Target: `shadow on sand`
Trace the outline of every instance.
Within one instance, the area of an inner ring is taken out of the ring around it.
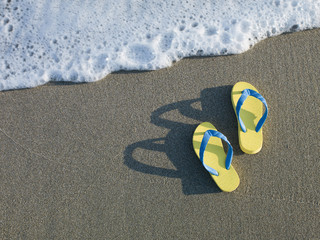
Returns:
[[[126,149],[124,153],[124,162],[129,168],[139,172],[171,178],[180,178],[182,183],[182,189],[184,194],[189,195],[195,194],[216,193],[221,191],[217,186],[203,167],[198,158],[194,152],[192,144],[192,135],[197,125],[173,121],[164,118],[163,115],[171,111],[178,110],[181,115],[188,118],[199,121],[199,123],[206,121],[213,123],[218,130],[228,137],[234,148],[234,154],[238,155],[242,153],[236,143],[238,142],[237,135],[237,123],[230,97],[232,86],[222,86],[203,90],[200,98],[181,101],[160,107],[151,114],[151,122],[157,126],[166,128],[170,130],[165,138],[161,138],[149,139],[131,144]],[[176,170],[163,168],[150,165],[140,162],[133,157],[133,153],[137,149],[161,152],[165,153],[172,163]],[[201,110],[193,107],[195,104],[201,105]]]

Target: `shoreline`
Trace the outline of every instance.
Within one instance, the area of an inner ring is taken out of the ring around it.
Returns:
[[[123,74],[140,73],[158,71],[163,69],[167,69],[172,67],[179,62],[186,59],[194,59],[222,57],[227,57],[231,56],[244,54],[249,51],[253,48],[258,44],[271,38],[275,38],[280,37],[283,35],[292,34],[297,34],[310,31],[317,31],[320,27],[312,27],[314,28],[310,28],[298,31],[284,32],[278,35],[267,37],[253,44],[249,49],[244,52],[236,54],[206,55],[194,55],[186,57],[184,57],[178,60],[174,60],[171,64],[171,66],[166,67],[157,69],[155,70],[147,70],[149,69],[141,70],[127,70],[123,69],[112,72],[108,74],[104,77],[99,80],[98,80],[91,82],[74,82],[65,80],[55,81],[50,81],[40,85],[34,87],[16,88],[4,90],[1,90],[0,92],[12,91],[30,89],[48,85],[63,85],[84,84],[88,84],[95,83],[107,78],[111,75],[116,74]]]

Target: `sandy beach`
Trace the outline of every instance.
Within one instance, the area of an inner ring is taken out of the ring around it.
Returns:
[[[120,72],[112,74],[98,82],[86,84],[52,83],[37,88],[2,92],[0,99],[0,164],[1,168],[0,227],[0,239],[320,239],[320,135],[319,131],[320,105],[319,89],[320,81],[320,29],[283,35],[264,40],[245,53],[238,55],[184,59],[165,69],[147,72]],[[240,176],[240,186],[232,193],[222,193],[202,166],[192,148],[192,134],[197,125],[205,121],[211,122],[226,136],[234,147],[235,155],[232,163]],[[254,85],[267,100],[270,112],[264,128],[264,143],[261,152],[255,155],[246,155],[239,149],[236,119],[230,98],[231,88],[237,81],[247,81]]]

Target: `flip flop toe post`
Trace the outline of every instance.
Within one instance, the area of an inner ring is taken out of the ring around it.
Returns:
[[[210,123],[204,122],[199,125],[195,130],[193,137],[193,146],[196,154],[202,163],[204,167],[210,174],[212,178],[216,183],[219,188],[223,191],[227,192],[231,192],[235,190],[239,185],[240,181],[239,177],[237,173],[231,164],[233,155],[233,151],[232,147],[226,137],[222,134]],[[222,144],[222,139],[226,142],[228,146],[228,150],[226,154]]]
[[[254,86],[246,82],[237,82],[233,87],[231,94],[231,98],[232,102],[237,118],[238,123],[238,127],[239,145],[243,152],[250,154],[254,154],[259,152],[262,148],[263,140],[262,127],[267,117],[268,113],[268,109],[266,101]],[[263,111],[264,105],[265,107],[265,111]]]

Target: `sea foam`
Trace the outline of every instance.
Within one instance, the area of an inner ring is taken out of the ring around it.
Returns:
[[[152,0],[148,1],[136,0],[76,0],[72,1],[50,0],[32,0],[28,1],[18,0],[0,0],[0,90],[34,87],[52,81],[92,82],[101,79],[111,72],[122,70],[154,70],[170,66],[173,62],[189,56],[219,55],[243,53],[260,40],[283,33],[320,27],[320,0],[206,0]]]

